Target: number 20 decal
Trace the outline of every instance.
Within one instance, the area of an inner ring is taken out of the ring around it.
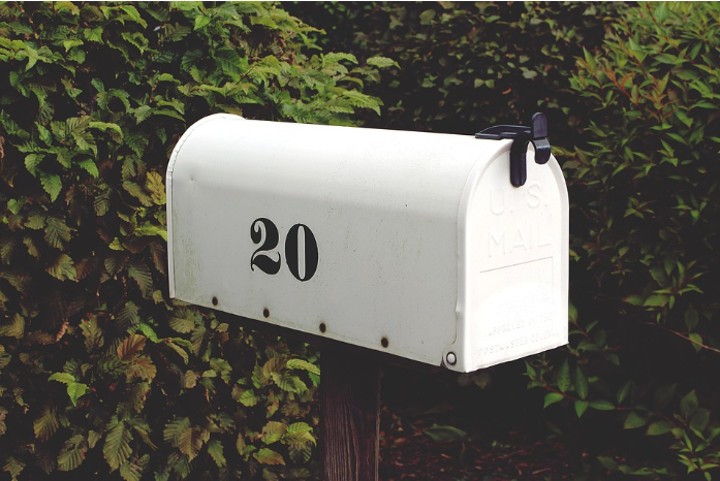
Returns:
[[[312,278],[316,271],[318,263],[318,249],[316,240],[310,228],[303,224],[295,224],[289,229],[285,241],[285,260],[292,275],[297,279],[303,282]],[[281,265],[281,254],[271,252],[279,244],[279,233],[275,224],[267,218],[258,218],[252,223],[250,235],[253,243],[259,246],[251,256],[251,271],[256,267],[267,274],[274,275],[279,272]]]

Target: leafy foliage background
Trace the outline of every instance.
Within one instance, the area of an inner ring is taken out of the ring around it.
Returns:
[[[551,141],[566,174],[572,206],[571,346],[457,380],[484,388],[500,411],[514,409],[518,384],[535,403],[524,416],[543,419],[544,433],[592,455],[579,466],[575,479],[717,479],[720,462],[719,390],[716,380],[720,360],[718,245],[720,111],[719,4],[439,3],[205,4],[93,4],[53,2],[0,4],[0,172],[0,465],[8,479],[57,479],[106,476],[125,479],[295,479],[315,476],[315,393],[319,380],[317,354],[304,345],[256,335],[207,312],[167,300],[165,265],[164,173],[169,151],[190,123],[212,112],[225,111],[256,118],[471,133],[493,123],[526,122],[535,109],[549,113]]]
[[[242,3],[205,6],[199,3],[115,4],[57,2],[32,4],[6,3],[0,5],[0,166],[2,170],[0,250],[0,466],[9,479],[85,479],[103,476],[130,481],[145,479],[300,479],[310,476],[317,418],[312,401],[319,381],[318,356],[301,343],[293,345],[249,333],[208,313],[167,299],[164,172],[170,150],[189,124],[214,111],[234,112],[250,117],[348,125],[357,108],[379,112],[380,100],[362,93],[364,83],[378,78],[378,68],[389,62],[379,57],[359,65],[352,55],[325,51],[316,44],[314,30],[273,3]]]

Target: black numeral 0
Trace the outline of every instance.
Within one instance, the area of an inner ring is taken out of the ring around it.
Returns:
[[[311,279],[317,270],[318,262],[318,247],[315,237],[310,228],[303,224],[295,224],[290,229],[286,237],[285,246],[286,262],[290,271],[295,278],[302,282]],[[273,276],[279,272],[281,264],[281,255],[277,253],[277,261],[264,253],[277,247],[279,240],[278,229],[272,221],[266,218],[258,218],[251,224],[251,240],[260,247],[251,255],[251,271],[256,266],[262,271]]]
[[[251,239],[256,244],[260,244],[260,246],[253,254],[251,258],[251,271],[256,266],[265,273],[274,275],[278,272],[281,266],[280,253],[275,261],[267,255],[260,253],[276,248],[279,240],[278,230],[274,223],[268,219],[264,218],[259,218],[254,221],[251,227]]]
[[[294,277],[303,282],[312,278],[317,268],[318,262],[318,249],[315,237],[310,229],[306,226],[302,224],[297,224],[292,226],[287,235],[285,245],[285,252],[287,265]]]

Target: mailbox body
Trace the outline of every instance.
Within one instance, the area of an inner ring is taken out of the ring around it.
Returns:
[[[479,140],[470,136],[296,124],[247,120],[231,115],[217,114],[198,121],[183,135],[172,154],[167,173],[169,273],[171,297],[199,305],[427,363],[467,372],[563,345],[567,342],[568,244],[568,198],[562,173],[554,157],[545,165],[536,165],[528,154],[528,182],[518,189],[509,184],[509,140]]]

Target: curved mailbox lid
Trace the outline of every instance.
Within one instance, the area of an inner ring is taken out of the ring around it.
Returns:
[[[244,120],[237,116],[218,114],[199,121],[187,131],[174,150],[167,173],[170,295],[193,303],[437,365],[452,348],[459,358],[452,369],[470,371],[481,355],[473,355],[472,333],[481,323],[467,321],[469,295],[464,294],[471,282],[464,266],[474,248],[468,244],[469,220],[474,217],[473,193],[483,186],[485,168],[508,152],[511,141],[485,141],[466,136],[309,125]],[[478,307],[474,305],[472,319],[477,319]]]
[[[567,190],[562,172],[555,158],[551,156],[547,164],[527,163],[528,179],[526,184],[516,189],[508,181],[509,161],[507,153],[475,168],[462,201],[459,226],[461,283],[458,304],[459,335],[449,352],[461,353],[458,362],[465,372],[516,359],[567,344],[568,338],[569,207]]]

